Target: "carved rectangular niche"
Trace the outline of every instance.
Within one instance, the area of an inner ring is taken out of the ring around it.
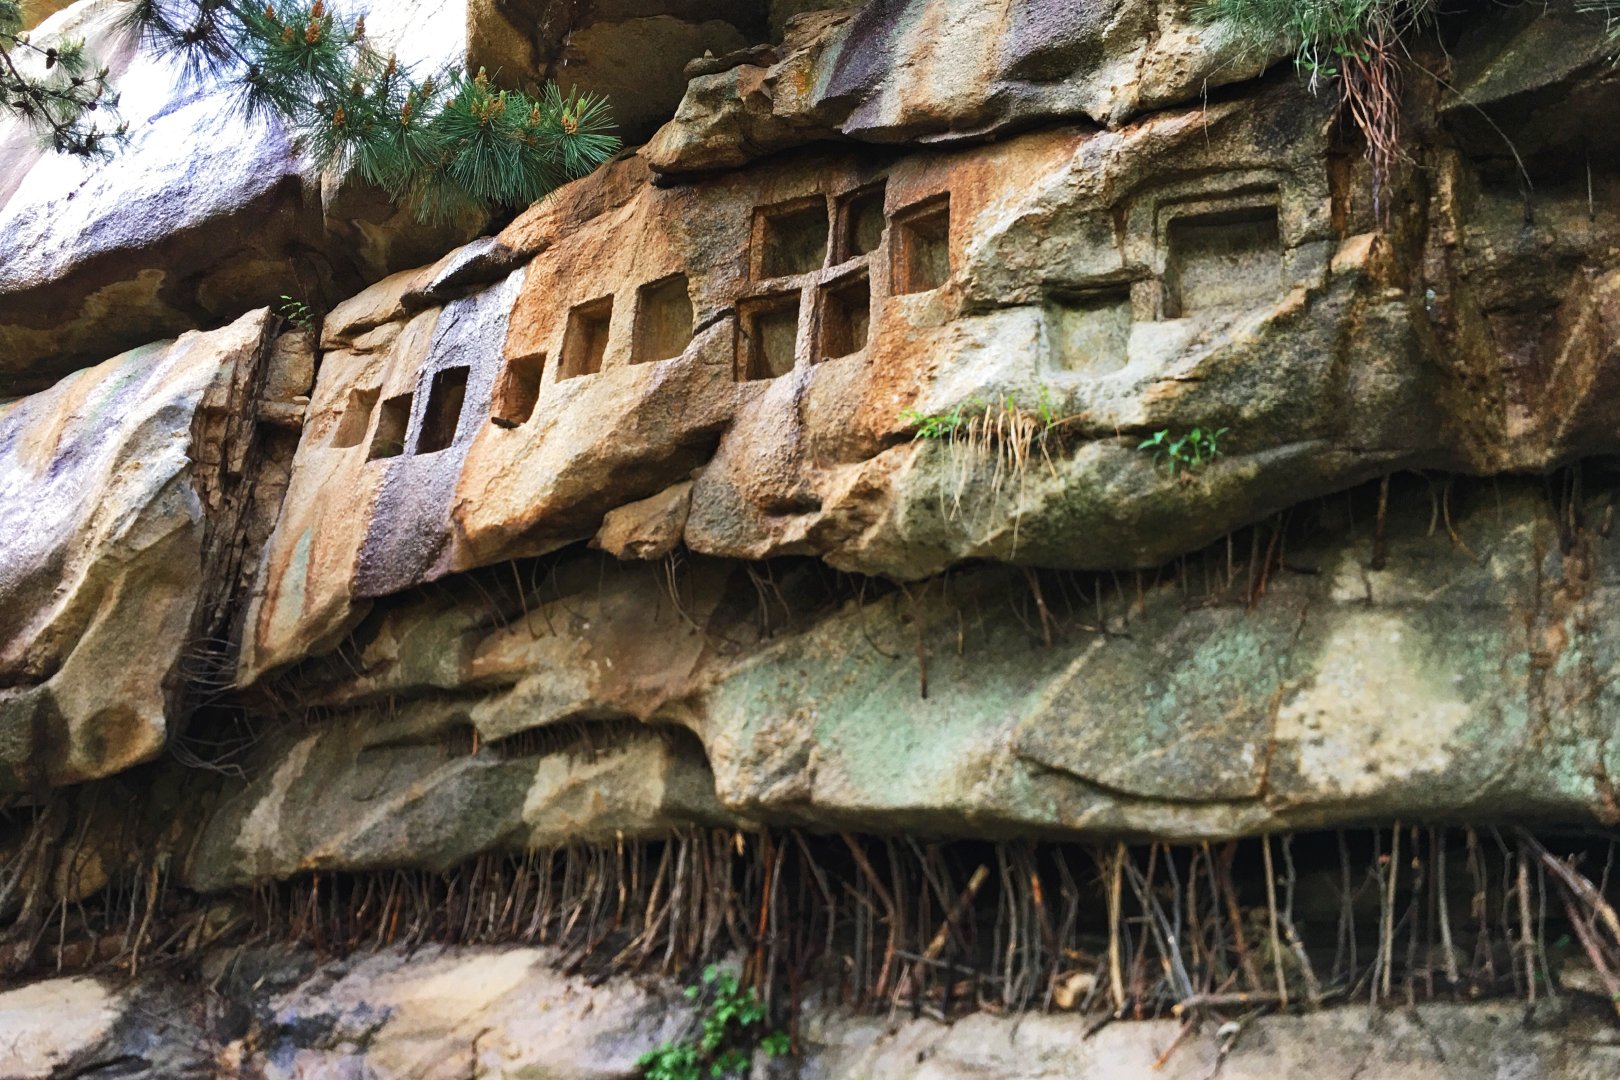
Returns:
[[[841,262],[876,251],[882,242],[885,225],[884,211],[887,186],[882,181],[850,193],[840,201],[838,216],[838,234],[839,240],[836,261]]]
[[[601,369],[606,351],[613,310],[613,297],[609,295],[574,307],[569,313],[557,378],[563,380],[598,373]]]
[[[951,275],[950,246],[950,199],[947,193],[906,208],[895,215],[892,252],[893,264],[892,280],[896,294],[923,292],[941,287]]]
[[[680,356],[692,339],[694,316],[687,278],[684,274],[677,274],[643,286],[638,291],[632,355],[632,363],[652,362]]]
[[[826,196],[815,195],[774,206],[756,209],[753,239],[754,249],[753,270],[756,278],[771,278],[809,273],[822,267],[827,259],[829,226]]]
[[[470,369],[466,365],[438,370],[432,377],[423,422],[417,436],[415,452],[419,454],[437,453],[451,446],[455,441],[463,408]]]
[[[869,336],[871,297],[869,274],[863,270],[824,287],[822,293],[819,359],[832,359],[852,354],[865,348]]]
[[[749,298],[738,302],[738,378],[745,380],[772,379],[791,372],[794,367],[801,300],[801,292],[793,292]]]
[[[1050,346],[1049,357],[1051,365],[1057,369],[1093,375],[1104,375],[1123,368],[1127,361],[1127,349],[1132,321],[1132,305],[1129,285],[1123,285],[1074,295],[1053,297],[1046,305]]]
[[[546,356],[542,352],[510,358],[504,368],[493,397],[490,422],[505,428],[515,428],[527,422],[532,416],[538,400]]]
[[[1282,254],[1277,206],[1272,204],[1178,217],[1170,221],[1166,235],[1164,313],[1167,318],[1179,318],[1210,310],[1247,307],[1277,300],[1282,292]]]
[[[349,393],[330,445],[335,448],[350,448],[359,446],[364,440],[370,426],[372,414],[380,393],[379,388],[374,387],[363,389],[353,389]]]
[[[378,420],[368,453],[368,461],[399,456],[404,452],[406,432],[409,424],[413,401],[413,393],[407,392],[385,399],[382,403],[378,413]]]

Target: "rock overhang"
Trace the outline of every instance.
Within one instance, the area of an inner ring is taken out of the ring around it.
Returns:
[[[500,232],[350,298],[326,319],[311,399],[275,402],[288,452],[285,498],[247,583],[237,692],[266,718],[321,717],[320,730],[280,729],[257,746],[243,783],[190,829],[206,838],[189,880],[217,889],[310,869],[444,868],[485,852],[700,827],[801,827],[934,835],[1209,839],[1388,818],[1609,822],[1606,636],[1591,626],[1607,595],[1600,505],[1582,495],[1549,506],[1512,473],[1558,470],[1569,485],[1605,483],[1589,459],[1614,452],[1615,238],[1613,166],[1598,159],[1587,184],[1539,184],[1532,219],[1500,152],[1460,126],[1456,104],[1424,100],[1414,168],[1381,208],[1328,103],[1281,72],[1194,102],[1182,71],[1164,98],[1081,107],[1041,94],[934,97],[942,54],[915,30],[920,5],[801,18],[782,46],[703,63],[682,113],[652,146],[558,192]],[[1070,27],[1005,70],[976,52],[980,87],[1083,60],[1087,29]],[[81,745],[99,775],[157,751],[159,724],[137,745],[112,716]],[[1139,443],[1197,428],[1224,431],[1219,457],[1177,470]],[[849,27],[888,17],[889,70],[851,68]],[[1303,545],[1285,524],[1344,492],[1353,512]],[[984,440],[915,438],[920,423],[953,417],[1010,424]],[[1546,75],[1559,93],[1605,95],[1610,77],[1581,62]],[[1378,497],[1378,478],[1413,468],[1436,473],[1435,496]],[[1547,126],[1532,171],[1572,154],[1568,124]],[[1539,83],[1506,94],[1517,125],[1546,114]],[[0,423],[34,410],[58,417],[57,389],[5,406]],[[1456,473],[1506,478],[1498,501],[1456,482]],[[1224,54],[1186,39],[1193,74]],[[182,409],[163,420],[173,441],[192,429]]]

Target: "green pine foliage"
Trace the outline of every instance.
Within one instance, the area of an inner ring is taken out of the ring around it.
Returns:
[[[558,186],[591,171],[618,150],[607,102],[598,96],[564,92],[550,83],[535,96],[499,88],[481,68],[475,77],[457,69],[417,72],[372,45],[363,18],[348,20],[319,0],[252,3],[238,0],[124,0],[123,25],[148,47],[180,59],[187,79],[214,78],[238,88],[243,109],[251,116],[276,118],[287,125],[318,168],[355,172],[428,220],[445,219],[473,206],[526,206]],[[64,122],[84,120],[65,106],[55,114],[9,104],[29,120],[59,121],[50,128],[59,150],[105,149],[110,138],[98,133],[58,132]],[[18,2],[0,0],[0,27]],[[84,113],[108,104],[103,98],[86,101]],[[97,92],[106,95],[104,72]]]
[[[63,41],[35,46],[23,32],[20,0],[0,0],[0,111],[9,111],[39,132],[54,150],[84,157],[102,157],[109,153],[125,135],[125,128],[110,117],[117,103],[106,69],[92,66],[81,41]]]

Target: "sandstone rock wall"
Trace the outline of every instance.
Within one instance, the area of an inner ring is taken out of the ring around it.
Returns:
[[[341,657],[297,677],[331,718],[317,731],[290,732],[263,745],[259,778],[221,803],[191,864],[198,883],[211,888],[309,869],[368,869],[404,860],[449,867],[486,849],[560,845],[572,839],[659,835],[675,824],[791,825],[860,830],[875,822],[937,836],[1122,835],[1203,839],[1380,819],[1611,822],[1614,802],[1607,705],[1614,646],[1603,618],[1613,574],[1605,540],[1563,551],[1559,526],[1532,485],[1442,493],[1419,484],[1393,496],[1379,571],[1366,568],[1375,548],[1376,493],[1295,512],[1294,528],[1242,537],[1237,561],[1223,544],[1189,559],[1164,580],[970,570],[877,597],[806,562],[776,561],[748,570],[700,557],[672,569],[619,567],[602,555],[517,563],[432,597],[374,609]],[[1253,545],[1285,549],[1271,565],[1247,560]],[[1444,509],[1455,535],[1427,526]]]
[[[1605,721],[1548,701],[1593,701],[1604,682],[1602,538],[1549,540],[1556,513],[1510,481],[1495,511],[1445,495],[1446,535],[1422,538],[1422,505],[1378,506],[1378,528],[1321,510],[1298,539],[1273,516],[1401,469],[1538,472],[1605,452],[1615,426],[1607,372],[1614,347],[1612,169],[1536,191],[1533,218],[1501,181],[1502,155],[1432,92],[1415,95],[1411,128],[1425,167],[1399,173],[1399,204],[1375,205],[1328,107],[1292,78],[1225,64],[1219,32],[1187,22],[1173,37],[1201,60],[1142,67],[1131,103],[1086,111],[1061,94],[977,95],[1032,131],[974,145],[927,147],[937,130],[892,103],[925,103],[962,141],[984,128],[925,80],[888,99],[886,78],[920,79],[927,56],[968,56],[937,10],[868,7],[805,13],[774,54],[858,117],[894,113],[882,146],[785,150],[830,134],[778,102],[764,142],[695,120],[690,107],[764,53],[691,81],[683,107],[655,140],[477,242],[344,300],[324,322],[307,414],[296,376],[252,430],[280,430],[252,527],[219,526],[239,543],[223,661],[249,712],[273,718],[300,700],[339,710],[325,730],[264,739],[251,781],[205,827],[198,881],[236,882],[305,865],[375,867],[410,853],[397,814],[442,823],[476,789],[491,810],[410,859],[443,865],[490,848],[720,821],[1214,836],[1384,814],[1465,815],[1481,804],[1557,818],[1607,814]],[[202,384],[143,352],[11,405],[14,623],[8,655],[13,772],[61,783],[114,772],[156,753],[171,726],[202,585],[179,555],[152,556],[173,587],[141,590],[140,625],[166,611],[134,692],[74,689],[115,626],[101,574],[142,575],[96,523],[113,493],[44,528],[72,444],[51,434],[70,416],[105,458],[120,442],[70,404],[109,380],[141,403],[200,400]],[[1547,32],[1540,21],[1502,19],[1460,39],[1459,78],[1504,109],[1503,135],[1531,129],[1553,100],[1599,101],[1616,91],[1599,53],[1500,75]],[[1039,51],[1051,84],[1110,39],[1057,10],[1027,8],[986,36],[1024,76]],[[613,751],[586,771],[489,744],[569,724],[603,725]],[[1225,431],[1219,459],[1178,474],[1137,443],[1194,426]],[[973,563],[1070,571],[1094,617],[1059,626],[1036,578]],[[361,757],[381,761],[400,800],[378,817],[344,810]],[[986,415],[1003,427],[980,443],[912,438],[920,418]],[[676,173],[720,163],[667,150],[711,140],[775,157],[706,178]],[[1033,650],[1018,613],[982,614],[984,597],[1027,587],[1041,614]],[[1527,178],[1556,169],[1575,136],[1553,129],[1520,158]],[[210,355],[249,382],[231,329],[161,355]],[[1228,564],[1204,608],[1187,609],[1193,564],[1220,558]],[[183,440],[187,412],[159,409],[129,437]],[[1213,64],[1247,91],[1201,102],[1193,78]],[[432,749],[470,729],[485,751],[445,764]],[[737,603],[738,580],[764,576],[760,618]],[[972,597],[987,656],[971,656],[961,596]],[[1171,565],[1134,594],[1105,576]],[[1562,689],[1564,643],[1595,635]],[[22,767],[59,742],[72,766]],[[196,553],[203,513],[174,517]],[[1310,544],[1309,576],[1275,548]],[[917,647],[863,648],[873,629]],[[1232,531],[1247,528],[1257,550],[1233,554]],[[410,598],[445,581],[455,602]],[[851,42],[885,44],[853,68]],[[1546,734],[1575,756],[1535,756]],[[206,431],[193,461],[223,459]],[[63,555],[83,531],[97,555]]]
[[[554,971],[559,958],[547,950],[469,950],[385,953],[353,965],[316,962],[302,955],[250,954],[219,979],[231,1007],[210,1017],[189,989],[150,981],[130,988],[83,978],[57,980],[0,995],[0,1013],[12,1038],[0,1053],[0,1068],[23,1080],[105,1070],[162,1070],[162,1075],[376,1076],[516,1078],[540,1075],[576,1080],[635,1078],[638,1055],[680,1035],[689,1007],[671,988],[560,977]],[[1594,1080],[1609,1077],[1619,1050],[1613,1031],[1592,1012],[1562,1003],[1532,1011],[1498,1006],[1430,1006],[1388,1015],[1357,1007],[1299,1017],[1268,1017],[1250,1021],[1237,1036],[1202,1030],[1187,1038],[1174,1020],[1111,1025],[1085,1037],[1087,1022],[1074,1016],[976,1017],[949,1027],[924,1018],[890,1023],[834,1014],[805,1032],[802,1077],[923,1076],[967,1080],[1000,1077],[1112,1080],[1150,1075],[1200,1080],[1218,1066],[1221,1075],[1246,1080],[1313,1073],[1337,1080],[1361,1075],[1433,1080],[1502,1075]]]
[[[73,39],[111,69],[131,138],[113,163],[98,167],[41,150],[35,134],[8,115],[0,125],[0,235],[5,235],[5,259],[0,261],[0,395],[30,391],[118,351],[189,329],[221,325],[258,306],[280,306],[284,294],[318,307],[396,268],[419,262],[477,233],[477,220],[428,229],[352,184],[312,173],[277,122],[246,119],[233,92],[210,81],[188,81],[176,64],[138,48],[118,27],[122,4],[83,2],[66,7],[33,30],[34,40]],[[373,35],[409,63],[431,66],[464,60],[467,39],[461,5],[419,2],[381,6],[367,21]]]
[[[25,29],[36,27],[50,15],[61,9],[70,5],[74,0],[23,0],[21,7],[22,13],[22,24]]]
[[[307,174],[277,132],[243,132],[209,89],[179,98],[167,76],[113,47],[140,136],[118,168],[69,178],[60,162],[13,150],[0,168],[0,811],[1,972],[36,959],[47,913],[105,901],[206,951],[287,890],[417,870],[445,877],[549,848],[603,852],[666,837],[822,836],[1161,844],[1396,821],[1584,829],[1614,826],[1612,530],[1620,305],[1620,144],[1600,118],[1620,107],[1620,82],[1593,20],[1567,11],[1450,14],[1414,46],[1401,162],[1377,183],[1333,99],[1175,4],[485,2],[394,10],[402,49],[613,93],[636,148],[481,238],[405,225],[350,184]],[[407,1074],[426,1058],[521,1076],[561,1026],[577,1039],[580,1075],[622,1075],[674,1022],[657,991],[622,983],[591,994],[515,949],[282,969],[274,995],[233,991],[272,1043],[199,1021],[234,1069]],[[1084,1043],[1060,1020],[884,1031],[825,1015],[803,1075],[904,1075],[921,1053],[941,1076],[1116,1075],[1159,1057],[1173,1033],[1146,1027]],[[1379,1033],[1367,1067],[1473,1077],[1487,1057],[1561,1076],[1605,1075],[1606,1042],[1559,1050],[1555,1039],[1470,1012],[1444,1015],[1445,1062],[1404,1020]],[[77,981],[0,997],[0,1016],[69,1003],[86,1032],[19,1044],[19,1076],[83,1069],[146,1037],[119,991]],[[1259,1076],[1367,1039],[1357,1021],[1281,1017],[1222,1068]],[[262,305],[292,288],[332,302],[316,334],[293,333]],[[1182,469],[1141,443],[1218,430],[1219,456]],[[1205,1038],[1167,1067],[1205,1076],[1221,1051]],[[1521,992],[1537,978],[1523,940],[1500,963]],[[75,5],[47,26],[96,28],[103,15]],[[74,955],[129,954],[102,932]],[[513,1004],[537,994],[556,1008],[538,1018]]]
[[[268,313],[258,311],[211,335],[192,333],[129,353],[68,377],[48,391],[0,407],[0,675],[0,787],[10,791],[84,781],[118,772],[161,752],[182,702],[183,666],[210,622],[205,605],[228,596],[257,470],[256,423],[270,347]]]

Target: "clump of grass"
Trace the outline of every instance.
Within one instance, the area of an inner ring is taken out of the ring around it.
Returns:
[[[1022,474],[1038,454],[1051,467],[1049,450],[1060,441],[1062,427],[1074,417],[1058,417],[1049,388],[1042,384],[1038,389],[1038,401],[1033,411],[1021,407],[1013,393],[1005,394],[991,405],[978,398],[959,404],[945,414],[925,414],[911,408],[902,412],[902,421],[914,429],[913,440],[941,440],[961,444],[974,456],[994,456],[1013,474]],[[997,485],[998,490],[1002,471],[998,466]]]
[[[1205,20],[1223,23],[1239,40],[1257,51],[1285,41],[1295,45],[1295,65],[1312,79],[1313,90],[1319,87],[1319,80],[1341,75],[1346,58],[1364,56],[1368,40],[1379,36],[1398,37],[1429,12],[1433,0],[1203,0],[1197,11]]]
[[[901,417],[914,430],[913,439],[949,442],[958,452],[954,460],[956,474],[950,509],[951,517],[960,516],[962,499],[972,479],[987,458],[995,462],[990,481],[990,500],[996,500],[1010,481],[1016,481],[1021,493],[1029,470],[1038,459],[1055,479],[1057,472],[1052,454],[1061,450],[1067,427],[1079,417],[1059,415],[1050,390],[1041,384],[1034,409],[1022,408],[1014,394],[1007,393],[990,405],[977,397],[942,414],[925,414],[910,408]],[[1015,517],[1015,543],[1018,524]]]
[[[915,429],[913,439],[943,439],[950,438],[968,422],[967,410],[970,404],[959,404],[948,413],[938,414],[925,414],[913,408],[904,409],[900,417],[906,425]],[[980,408],[983,403],[975,402]]]
[[[1280,41],[1294,44],[1296,67],[1307,76],[1313,93],[1329,83],[1337,89],[1341,105],[1366,140],[1366,158],[1372,167],[1375,205],[1386,209],[1385,193],[1402,152],[1401,84],[1402,62],[1400,38],[1429,15],[1434,0],[1203,0],[1197,12],[1208,21],[1221,23],[1252,49],[1270,48]]]

